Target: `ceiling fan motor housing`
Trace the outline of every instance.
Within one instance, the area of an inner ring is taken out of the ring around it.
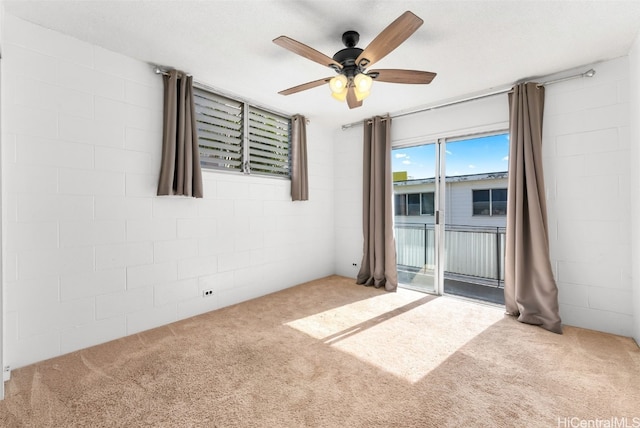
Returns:
[[[342,41],[344,45],[348,48],[355,47],[357,44],[359,40],[359,33],[355,31],[351,30],[344,32],[342,36]]]
[[[359,33],[355,31],[346,31],[342,36],[342,40],[346,47],[347,48],[341,50],[334,54],[333,59],[342,65],[343,69],[338,72],[344,74],[348,77],[353,77],[358,73],[364,71],[356,64],[356,60],[363,51],[363,49],[355,47],[359,40]]]

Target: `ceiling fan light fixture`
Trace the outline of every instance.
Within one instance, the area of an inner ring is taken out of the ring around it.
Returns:
[[[340,92],[333,92],[332,90],[332,97],[339,101],[344,102],[346,99],[348,91],[348,88],[345,86],[343,90]]]
[[[359,73],[354,77],[353,82],[354,90],[357,101],[362,101],[370,95],[370,90],[372,86],[373,81],[371,77],[363,73]]]
[[[359,89],[355,89],[354,92],[355,92],[355,96],[357,101],[361,101],[368,97],[370,95],[370,91],[363,92],[358,90]]]
[[[369,93],[372,86],[373,80],[371,77],[366,74],[362,73],[358,73],[354,78],[354,83],[356,90],[365,93]]]
[[[333,94],[342,94],[344,91],[344,97],[346,97],[346,93],[348,81],[345,75],[340,74],[334,77],[329,81],[329,85],[331,90]]]

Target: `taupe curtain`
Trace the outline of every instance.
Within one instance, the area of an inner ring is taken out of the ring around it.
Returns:
[[[163,76],[164,86],[163,141],[161,167],[157,195],[181,195],[202,198],[203,194],[203,189],[198,146],[198,142],[193,95],[193,84],[192,77],[176,70],[172,70]]]
[[[386,118],[377,116],[364,122],[363,191],[363,234],[364,238],[363,255],[360,269],[357,276],[356,284],[372,285],[378,288],[383,287],[388,291],[395,291],[397,287],[396,249],[393,225],[393,211],[392,207],[393,195],[391,161],[391,141],[390,137],[391,119],[387,114]]]
[[[291,177],[291,197],[293,201],[304,201],[308,200],[308,183],[307,160],[306,122],[306,118],[301,115],[294,115],[292,118],[292,135],[291,142],[292,146]]]
[[[545,191],[542,166],[542,128],[545,88],[534,83],[517,84],[509,96],[510,120],[510,139],[505,272],[505,304],[507,313],[516,317],[519,321],[540,326],[555,333],[562,333],[558,302],[558,293],[550,262]]]

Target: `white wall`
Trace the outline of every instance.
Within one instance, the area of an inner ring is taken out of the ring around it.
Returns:
[[[551,259],[559,290],[561,316],[564,323],[628,336],[632,335],[631,274],[630,256],[631,246],[630,186],[629,87],[629,60],[626,57],[594,65],[597,74],[591,78],[577,79],[547,87],[543,133],[544,137],[543,150],[549,217],[549,231]]]
[[[362,193],[363,155],[362,126],[356,126],[343,131],[339,129],[334,132],[334,176],[335,180],[334,203],[335,209],[334,214],[335,232],[335,274],[356,278],[363,254],[362,213]]]
[[[632,217],[632,233],[631,237],[632,247],[631,263],[632,269],[633,304],[634,324],[634,337],[637,343],[640,344],[640,33],[636,39],[629,56],[630,64],[630,99],[631,107],[630,112],[631,138],[630,145],[631,149],[630,166],[632,179],[630,189],[631,193]]]
[[[558,286],[562,321],[566,324],[629,336],[633,334],[633,308],[631,302],[630,174],[629,99],[629,61],[627,57],[596,64],[597,73],[594,77],[563,82],[548,86],[546,92],[543,151],[549,215],[551,261]],[[360,176],[361,172],[362,126],[357,126],[344,131],[337,131],[335,147],[336,161],[336,181],[347,185],[336,190],[337,273],[355,275],[350,263],[362,255]],[[392,129],[394,145],[430,141],[435,137],[482,130],[503,129],[508,119],[507,95],[502,95],[394,119]],[[577,69],[580,73],[589,67]]]
[[[332,133],[312,122],[308,127],[310,202],[290,202],[288,180],[204,172],[204,199],[155,196],[160,157],[162,98],[162,82],[149,65],[7,16],[3,49],[2,100],[5,251],[4,287],[6,295],[6,362],[14,368],[158,326],[334,273]],[[202,289],[214,288],[214,297],[202,298]]]

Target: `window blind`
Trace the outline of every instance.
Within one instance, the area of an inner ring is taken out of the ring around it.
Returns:
[[[290,131],[290,119],[249,105],[249,124],[248,128],[249,138],[248,144],[249,148],[249,165],[251,173],[265,174],[290,177],[290,141],[289,137]]]
[[[194,99],[198,132],[198,140],[200,151],[201,165],[206,168],[221,168],[242,171],[243,157],[243,103],[235,100],[218,95],[200,88],[194,88]]]

